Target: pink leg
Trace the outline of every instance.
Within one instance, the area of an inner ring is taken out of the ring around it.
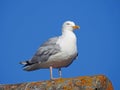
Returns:
[[[52,66],[48,67],[50,68],[50,79],[52,80],[53,79],[52,70]]]
[[[62,76],[61,68],[58,69],[59,75],[60,79]]]

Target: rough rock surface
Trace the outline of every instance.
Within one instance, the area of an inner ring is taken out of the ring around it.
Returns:
[[[106,76],[102,75],[96,75],[94,76],[84,76],[72,78],[61,78],[53,80],[44,81],[36,82],[23,83],[17,84],[1,85],[0,86],[0,90],[114,90],[112,84],[108,78]]]

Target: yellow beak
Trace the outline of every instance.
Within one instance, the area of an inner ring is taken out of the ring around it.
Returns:
[[[72,29],[80,29],[80,26],[76,25],[72,27],[74,28]]]

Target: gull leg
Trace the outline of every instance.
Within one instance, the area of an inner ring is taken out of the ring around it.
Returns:
[[[52,66],[48,67],[50,68],[50,79],[52,80],[53,79],[52,70]]]
[[[59,77],[61,78],[62,77],[62,73],[61,68],[58,69]]]

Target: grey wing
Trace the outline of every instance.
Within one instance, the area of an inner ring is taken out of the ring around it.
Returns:
[[[55,55],[56,53],[60,52],[60,46],[57,44],[56,43],[59,37],[55,37],[48,40],[48,41],[41,45],[41,46],[37,51],[33,57],[33,58],[28,62],[32,64],[36,63],[40,62],[39,63],[47,61],[48,59],[51,55]]]

